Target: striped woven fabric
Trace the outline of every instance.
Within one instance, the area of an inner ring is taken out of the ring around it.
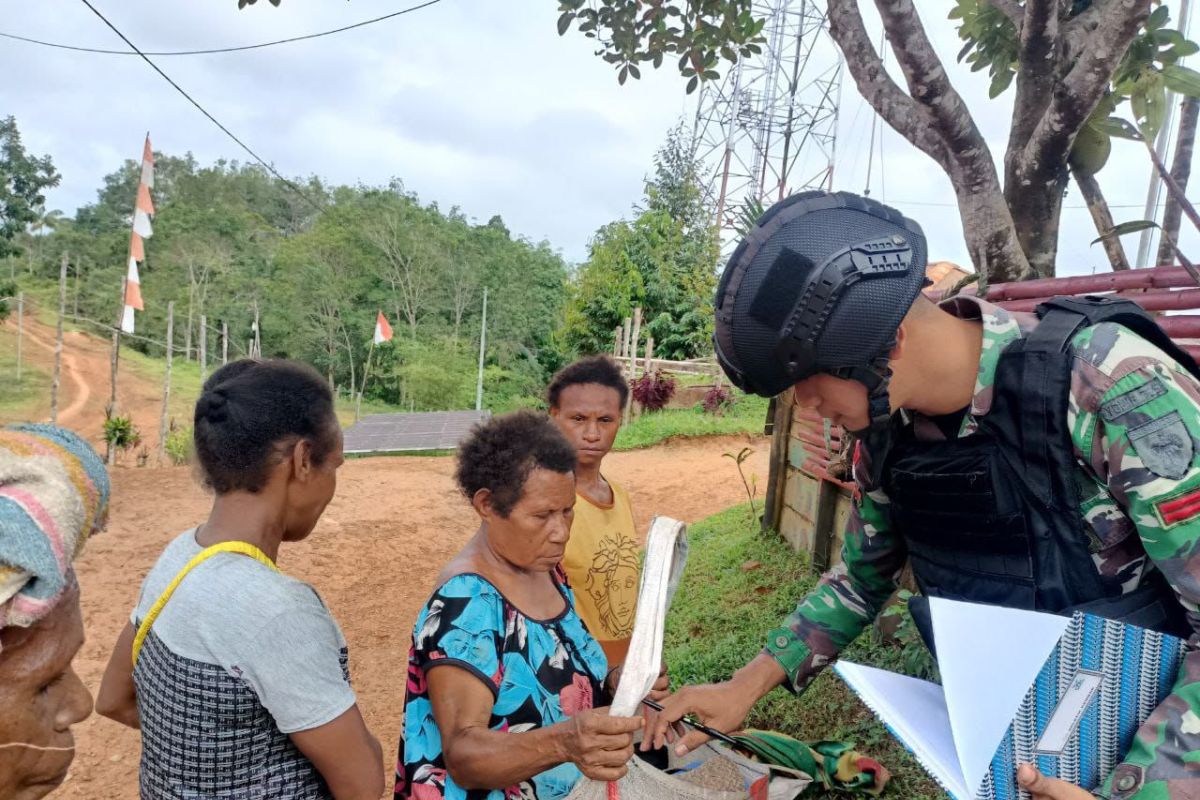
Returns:
[[[1183,655],[1181,639],[1086,614],[1077,613],[1022,703],[994,758],[977,798],[1004,800],[1030,797],[1015,784],[1016,767],[1022,763],[1035,763],[1042,772],[1090,790],[1098,786],[1120,762],[1139,726],[1169,692]],[[1078,729],[1065,740],[1065,746],[1049,748],[1043,738],[1049,722],[1081,674],[1095,677],[1100,683],[1087,702],[1079,706]]]
[[[52,610],[72,580],[71,566],[89,536],[100,529],[106,520],[110,483],[102,461],[84,440],[63,428],[34,424],[0,428],[0,629],[9,625],[30,626]]]

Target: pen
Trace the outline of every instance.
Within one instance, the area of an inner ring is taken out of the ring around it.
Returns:
[[[688,718],[684,718],[679,720],[686,725],[695,729],[734,748],[740,747],[737,741],[725,734],[696,721]],[[649,707],[657,711],[662,711],[663,707],[656,702],[648,699],[643,699],[643,703]]]

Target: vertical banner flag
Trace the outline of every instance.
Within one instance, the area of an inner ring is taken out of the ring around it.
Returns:
[[[393,330],[381,311],[378,312],[373,341],[374,344],[380,344],[393,338]]]
[[[124,307],[121,328],[125,333],[133,333],[135,329],[135,312],[144,310],[140,286],[138,263],[145,260],[144,240],[152,236],[151,220],[155,212],[150,192],[154,182],[154,159],[148,134],[144,144],[141,174],[135,204],[131,234],[130,251],[125,288]]]

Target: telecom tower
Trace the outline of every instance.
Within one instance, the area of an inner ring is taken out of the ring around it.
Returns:
[[[720,82],[702,87],[695,123],[697,155],[710,173],[707,187],[717,211],[717,222],[726,243],[738,221],[738,210],[748,201],[757,200],[765,207],[800,189],[832,187],[843,64],[841,54],[829,33],[825,0],[754,0],[755,16],[765,19],[763,53],[732,67]]]

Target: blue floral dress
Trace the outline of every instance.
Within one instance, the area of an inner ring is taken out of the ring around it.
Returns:
[[[456,785],[445,768],[441,735],[434,718],[425,673],[434,665],[453,665],[476,675],[496,695],[490,722],[490,729],[517,733],[551,725],[592,707],[600,695],[607,666],[605,656],[574,610],[574,600],[562,574],[556,571],[554,580],[565,600],[566,610],[551,620],[528,618],[483,577],[465,573],[452,578],[434,592],[416,620],[408,664],[408,679],[394,797],[417,800],[559,800],[567,795],[582,775],[575,765],[567,762],[537,775],[521,784],[498,790],[466,790]]]

